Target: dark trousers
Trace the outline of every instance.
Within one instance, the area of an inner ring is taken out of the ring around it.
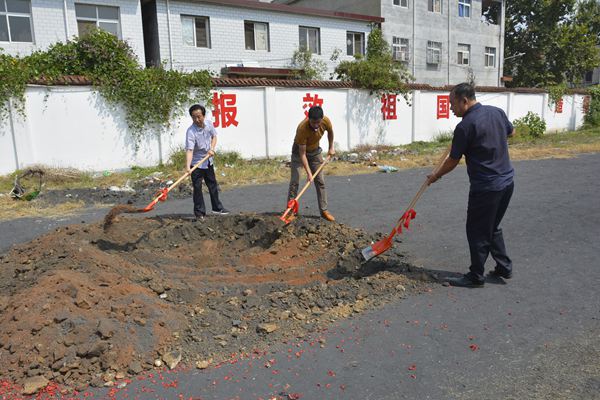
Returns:
[[[208,189],[211,201],[212,211],[219,211],[223,209],[223,207],[219,199],[218,188],[213,165],[209,165],[207,169],[196,168],[192,173],[193,192],[194,214],[197,216],[206,215],[206,210],[202,190],[202,181],[204,180]]]
[[[480,281],[484,281],[484,265],[490,253],[496,262],[496,269],[502,272],[512,272],[512,262],[506,252],[502,231],[499,227],[510,201],[514,188],[514,182],[501,191],[469,193],[466,228],[471,260],[470,272],[471,278]]]

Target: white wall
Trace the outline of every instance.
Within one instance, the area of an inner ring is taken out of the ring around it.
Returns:
[[[49,87],[29,86],[26,91],[25,119],[13,111],[12,118],[0,122],[0,174],[5,174],[32,164],[42,164],[58,167],[72,167],[84,170],[105,170],[126,168],[133,165],[148,166],[167,160],[173,150],[183,147],[185,132],[191,121],[185,110],[160,137],[156,132],[147,132],[137,150],[133,138],[127,127],[123,110],[108,105],[102,97],[90,87]],[[346,89],[264,87],[245,87],[241,88],[217,88],[216,93],[236,96],[237,126],[219,127],[219,151],[236,151],[246,158],[289,155],[297,124],[304,118],[304,97],[309,95],[323,100],[323,108],[333,123],[336,147],[340,150],[348,150],[360,144],[404,144],[413,141],[429,141],[441,133],[451,131],[460,120],[451,114],[449,118],[437,119],[437,97],[448,93],[416,91],[411,96],[412,107],[407,105],[400,95],[397,99],[397,119],[383,120],[381,99],[370,95],[366,90]],[[499,107],[507,111],[511,121],[531,111],[544,116],[550,130],[575,129],[583,124],[583,95],[564,96],[563,113],[554,113],[545,94],[491,93],[478,93],[478,100],[482,103]],[[327,139],[323,137],[322,146],[327,146]],[[208,118],[215,120],[209,111]]]

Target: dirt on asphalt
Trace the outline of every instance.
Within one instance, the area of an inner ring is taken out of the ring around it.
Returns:
[[[16,246],[0,258],[0,380],[19,384],[32,393],[52,382],[67,388],[82,390],[89,386],[109,386],[148,370],[170,368],[181,365],[205,367],[237,354],[246,354],[290,338],[300,337],[327,327],[332,322],[380,305],[413,292],[427,290],[433,280],[428,272],[404,262],[398,245],[387,253],[367,263],[361,262],[360,249],[381,238],[344,225],[302,216],[286,227],[275,215],[241,214],[209,217],[198,221],[181,216],[147,218],[119,217],[108,231],[104,233],[100,223],[75,225],[59,228],[28,243]]]

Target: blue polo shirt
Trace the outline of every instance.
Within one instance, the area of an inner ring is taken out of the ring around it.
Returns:
[[[472,192],[495,191],[502,190],[513,182],[514,171],[509,158],[507,138],[513,131],[513,126],[502,109],[477,103],[468,109],[461,122],[455,127],[450,155],[452,159],[459,160],[464,154]]]

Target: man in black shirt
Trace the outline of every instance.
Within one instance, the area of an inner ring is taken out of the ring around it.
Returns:
[[[496,107],[482,105],[477,102],[473,85],[462,83],[453,88],[450,94],[451,109],[457,117],[462,117],[462,121],[455,127],[450,154],[439,170],[428,176],[429,185],[434,183],[445,174],[453,170],[464,154],[470,183],[466,228],[471,259],[470,272],[459,278],[447,279],[452,286],[479,287],[484,285],[484,265],[490,253],[496,262],[496,267],[490,275],[507,279],[512,278],[512,261],[507,255],[502,232],[499,225],[506,211],[514,189],[514,171],[509,158],[507,137],[513,134],[514,130],[504,111]]]

